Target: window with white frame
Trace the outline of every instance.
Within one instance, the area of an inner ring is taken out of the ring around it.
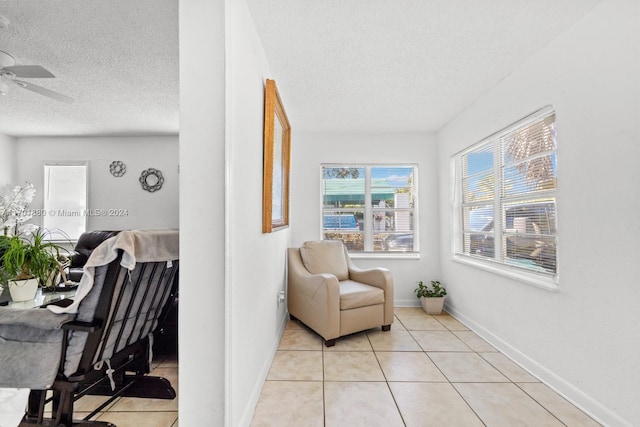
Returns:
[[[49,163],[44,165],[44,192],[43,227],[49,231],[52,240],[77,240],[86,229],[87,205],[87,164],[79,163]]]
[[[343,241],[350,252],[375,253],[418,252],[417,223],[417,166],[411,165],[324,164],[322,168],[322,239],[339,239]]]
[[[454,227],[454,254],[503,265],[555,277],[557,273],[556,182],[556,153],[555,112],[552,107],[546,107],[453,156],[455,168]]]

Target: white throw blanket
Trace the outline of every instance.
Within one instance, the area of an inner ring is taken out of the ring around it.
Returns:
[[[124,251],[120,265],[130,270],[134,269],[137,262],[158,262],[175,260],[179,259],[179,234],[177,230],[135,230],[133,231],[122,231],[117,235],[106,240],[93,251],[83,268],[83,275],[77,289],[73,303],[67,307],[62,307],[51,305],[46,308],[56,313],[76,313],[80,302],[89,292],[93,286],[95,267],[106,265],[117,257],[119,248]]]
[[[96,267],[106,265],[117,258],[119,248],[124,251],[120,265],[130,270],[134,269],[137,262],[155,262],[170,261],[179,259],[179,232],[175,230],[134,230],[132,231],[122,231],[117,235],[106,240],[94,250],[83,268],[83,275],[77,289],[73,303],[67,307],[47,306],[49,310],[55,313],[76,313],[80,302],[92,289]],[[7,389],[0,389],[0,427],[12,427],[17,426],[24,415],[29,395],[29,389]]]

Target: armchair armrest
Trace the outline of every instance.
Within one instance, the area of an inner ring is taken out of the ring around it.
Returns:
[[[317,299],[321,299],[326,302],[330,294],[333,294],[339,301],[339,283],[335,275],[324,273],[320,274],[309,274],[297,276],[295,280],[294,292],[298,292],[311,300]],[[335,289],[335,293],[331,291]]]
[[[349,275],[350,279],[356,281],[380,288],[384,290],[388,285],[393,283],[392,274],[388,269],[382,268],[361,269],[352,265],[349,269]]]
[[[394,319],[394,290],[393,277],[389,269],[383,268],[361,269],[350,263],[349,268],[349,275],[352,280],[380,288],[384,291],[385,304],[384,309],[384,325],[389,325],[393,323]]]
[[[319,274],[312,274],[307,271],[302,262],[298,248],[290,248],[288,261],[288,309],[291,314],[316,331],[327,340],[339,337],[340,317],[340,294],[338,278],[334,275],[325,273]]]
[[[63,325],[61,329],[69,330],[87,332],[93,332],[101,328],[103,324],[103,322],[99,320],[95,320],[91,322],[75,321],[71,321]]]
[[[380,288],[385,290],[385,300],[387,297],[387,287],[391,292],[391,297],[393,297],[393,277],[391,273],[388,269],[379,267],[368,269],[363,269],[356,266],[352,261],[345,246],[344,251],[350,279],[356,281]]]
[[[87,262],[88,258],[88,256],[84,254],[82,254],[76,251],[74,251],[68,256],[70,264],[69,267],[74,268],[81,268]]]

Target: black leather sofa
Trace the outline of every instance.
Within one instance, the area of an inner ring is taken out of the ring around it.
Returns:
[[[107,239],[118,234],[121,231],[90,231],[82,234],[79,238],[73,252],[70,255],[70,262],[69,271],[67,275],[68,280],[79,282],[83,273],[83,267],[94,249]]]

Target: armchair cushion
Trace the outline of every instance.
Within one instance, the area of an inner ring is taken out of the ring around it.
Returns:
[[[372,286],[362,283],[350,280],[344,280],[339,283],[340,289],[340,310],[345,310],[373,305],[382,304],[385,302],[383,289]]]
[[[304,243],[300,250],[301,257],[306,269],[312,274],[316,274],[329,273],[335,275],[339,281],[345,280],[349,279],[349,272],[342,241],[323,240],[321,241],[309,241]]]

